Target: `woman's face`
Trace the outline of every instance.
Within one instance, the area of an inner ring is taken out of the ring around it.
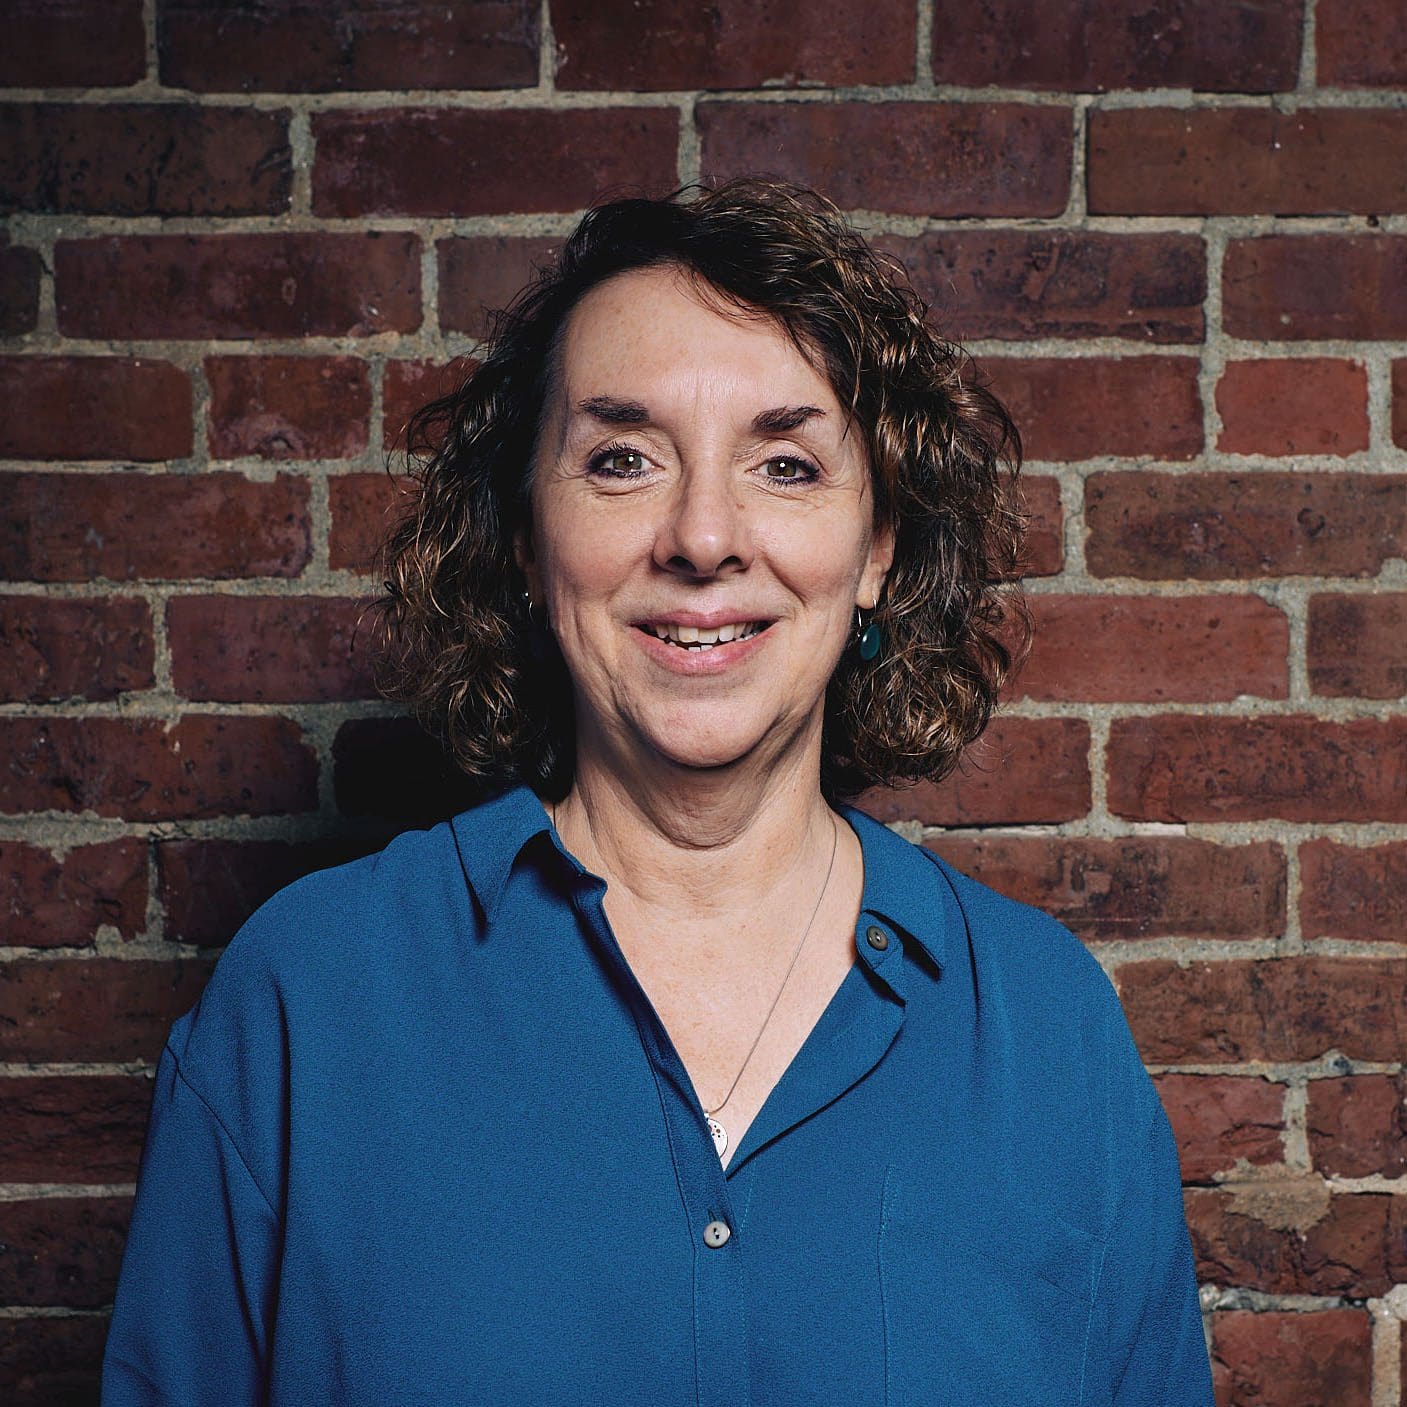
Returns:
[[[544,605],[573,682],[579,746],[629,758],[647,752],[692,769],[774,758],[810,727],[818,739],[826,684],[854,629],[856,606],[873,607],[892,557],[892,536],[873,525],[873,495],[865,449],[828,383],[775,323],[715,311],[676,269],[625,272],[594,288],[577,306],[568,323],[533,465],[531,536],[520,535],[516,552],[535,602]]]

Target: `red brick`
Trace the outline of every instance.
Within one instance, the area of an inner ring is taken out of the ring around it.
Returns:
[[[1147,356],[1130,358],[1094,357],[1059,359],[1027,358],[984,358],[983,367],[1018,424],[1026,457],[1033,460],[1076,461],[1105,455],[1148,456],[1176,460],[1193,458],[1203,447],[1202,413],[1197,381],[1199,365],[1195,358]]]
[[[178,694],[188,699],[239,702],[319,702],[377,697],[367,645],[370,626],[357,627],[367,602],[336,597],[264,597],[206,595],[173,597],[166,603],[173,686]]]
[[[232,108],[204,108],[174,104],[39,104],[0,106],[0,204],[9,209],[64,213],[187,216],[277,214],[289,209],[291,162],[286,113]]]
[[[11,580],[60,581],[296,576],[306,567],[311,555],[307,480],[287,474],[257,483],[229,471],[194,474],[19,474],[0,476],[0,497],[10,508],[0,519],[0,571]]]
[[[1199,1190],[1186,1194],[1187,1217],[1200,1281],[1273,1293],[1335,1295],[1358,1298],[1384,1294],[1407,1264],[1403,1200],[1383,1194],[1330,1194],[1321,1180],[1285,1178],[1232,1184],[1219,1191]]]
[[[912,5],[902,0],[875,0],[865,5],[831,5],[819,10],[803,0],[775,0],[763,6],[748,0],[720,0],[704,9],[689,0],[558,0],[551,13],[557,54],[556,85],[562,89],[651,91],[909,83],[915,74],[915,23]]]
[[[1273,456],[1322,454],[1344,455],[1369,448],[1367,372],[1362,362],[1324,358],[1236,360],[1227,365],[1215,391],[1217,408],[1223,423],[1217,446],[1224,452]]]
[[[1215,1175],[1233,1172],[1244,1162],[1258,1167],[1282,1163],[1285,1087],[1267,1080],[1244,1076],[1219,1076],[1164,1074],[1153,1079],[1177,1140],[1183,1182],[1210,1182]]]
[[[141,1076],[76,1075],[48,1077],[0,1077],[0,1122],[7,1134],[0,1146],[0,1180],[13,1183],[126,1183],[135,1182],[152,1093],[152,1082]]]
[[[1093,474],[1086,482],[1087,563],[1095,576],[1210,580],[1301,575],[1361,577],[1376,576],[1386,559],[1407,555],[1407,476],[1342,473],[1167,474],[1119,471]]]
[[[146,842],[135,836],[76,846],[59,858],[42,846],[19,841],[0,841],[0,911],[5,913],[4,943],[17,946],[91,946],[100,926],[114,927],[125,940],[138,936],[145,927],[148,883]]]
[[[487,3],[451,5],[439,0],[379,0],[351,5],[344,0],[301,0],[297,3],[212,5],[206,0],[157,0],[161,79],[166,85],[204,91],[337,91],[427,89],[492,89],[533,86],[537,80],[537,6],[534,0],[491,0]]]
[[[1229,6],[1214,0],[1177,0],[1155,5],[1143,0],[986,0],[978,7],[965,0],[935,0],[933,27],[933,64],[935,81],[946,84],[1093,91],[1127,88],[1188,88],[1205,91],[1268,92],[1294,88],[1297,79],[1302,2]]]
[[[797,180],[816,187],[842,207],[935,217],[984,216],[1055,216],[1065,211],[1072,170],[1072,115],[1066,107],[1006,103],[834,102],[820,103],[701,103],[696,112],[705,176],[724,176],[747,170]]]
[[[12,1407],[85,1407],[98,1401],[101,1363],[109,1324],[107,1315],[85,1314],[0,1318],[0,1392]]]
[[[467,332],[477,339],[486,338],[492,330],[492,313],[507,307],[540,270],[555,262],[563,241],[555,237],[477,236],[443,240],[437,245],[439,276],[439,316],[442,329]]]
[[[333,746],[335,799],[339,811],[345,815],[373,816],[379,824],[425,828],[457,814],[474,801],[474,789],[446,752],[423,728],[406,716],[350,719],[339,727]]]
[[[416,331],[421,324],[419,238],[404,232],[330,233],[330,232],[125,236],[58,241],[54,247],[58,330],[66,336],[125,339],[140,338],[244,339],[268,337],[355,336]]]
[[[1305,339],[1396,340],[1407,338],[1407,236],[1279,235],[1230,241],[1223,264],[1223,312],[1225,331],[1233,337],[1277,341]]]
[[[1300,914],[1304,937],[1325,937],[1364,941],[1407,942],[1407,843],[1400,842],[1361,847],[1344,844],[1323,837],[1304,842],[1299,849],[1301,884]]]
[[[0,337],[18,337],[34,330],[37,326],[39,289],[42,263],[37,251],[24,246],[11,246],[8,236],[0,234]]]
[[[185,457],[192,452],[194,435],[191,385],[187,372],[167,362],[144,358],[112,357],[21,356],[0,358],[0,456],[19,459],[68,460],[124,459],[152,461]]]
[[[1011,696],[1064,701],[1228,701],[1244,694],[1283,699],[1288,693],[1289,627],[1283,611],[1256,596],[1166,597],[1112,597],[1043,594],[1029,597],[1034,633],[1031,655],[1010,689]]]
[[[456,392],[477,364],[472,358],[456,358],[447,363],[439,360],[387,361],[383,378],[383,450],[402,451],[407,448],[406,434],[410,418],[428,403]]]
[[[1407,1008],[1399,997],[1407,980],[1407,960],[1304,956],[1180,964],[1162,959],[1121,963],[1114,977],[1126,1015],[1145,1062],[1226,1064],[1253,1061],[1311,1061],[1335,1050],[1355,1060],[1400,1062],[1407,1037]]]
[[[1274,937],[1284,932],[1287,867],[1280,846],[1267,842],[1230,847],[1184,837],[1130,837],[1113,840],[1079,837],[985,835],[979,838],[940,835],[927,844],[955,867],[1004,894],[1042,909],[1070,927],[1086,942],[1184,936],[1228,939]]]
[[[1392,362],[1391,376],[1392,396],[1392,421],[1391,425],[1393,442],[1400,448],[1407,448],[1407,360],[1398,359]]]
[[[1217,1403],[1227,1407],[1370,1407],[1372,1364],[1370,1317],[1362,1309],[1333,1309],[1310,1312],[1233,1310],[1217,1312],[1213,1317],[1213,1374]]]
[[[212,456],[226,459],[250,454],[277,460],[345,457],[359,453],[367,445],[371,399],[368,369],[362,360],[351,357],[208,357],[203,364],[211,392],[209,445]]]
[[[1023,512],[1028,515],[1020,565],[1021,576],[1038,577],[1060,574],[1064,565],[1064,518],[1059,480],[1049,476],[1033,476],[1020,479],[1018,492]]]
[[[182,959],[170,961],[98,958],[79,960],[58,958],[11,961],[6,968],[6,982],[0,985],[0,1056],[9,1061],[145,1061],[155,1064],[173,1022],[193,1007],[214,968],[213,960]]]
[[[1307,1087],[1308,1100],[1306,1125],[1314,1167],[1329,1176],[1362,1177],[1377,1175],[1393,1179],[1407,1172],[1407,1075],[1388,1076],[1379,1074],[1310,1081]]]
[[[1388,109],[1301,109],[1287,114],[1263,108],[1134,108],[1090,111],[1087,167],[1088,203],[1091,214],[1159,215],[1389,213],[1407,210],[1407,190],[1396,174],[1407,161],[1407,113]]]
[[[154,643],[149,605],[143,600],[132,598],[89,598],[69,600],[31,596],[0,596],[0,702],[35,702],[68,699],[109,700],[125,692],[154,687]]]
[[[1397,700],[1407,694],[1407,594],[1400,593],[1376,595],[1314,595],[1309,602],[1307,652],[1310,681],[1315,694]]]
[[[1056,823],[1087,815],[1090,806],[1089,741],[1088,723],[1075,719],[1020,719],[1007,717],[994,720],[980,740],[969,749],[958,770],[937,787],[927,782],[897,789],[877,788],[866,792],[857,804],[870,815],[884,823],[911,819],[938,826]]]
[[[1249,820],[1275,818],[1297,821],[1370,821],[1407,822],[1407,717],[1334,723],[1302,715],[1253,718],[1164,716],[1118,719],[1112,722],[1107,754],[1109,773],[1108,804],[1112,813],[1132,819],[1168,822]]]
[[[0,47],[0,85],[23,88],[116,86],[137,83],[146,73],[146,59],[142,0],[8,0],[5,11],[6,43]]]
[[[513,212],[574,211],[591,205],[603,191],[660,194],[676,184],[679,115],[673,108],[633,107],[612,109],[448,109],[340,111],[317,114],[313,120],[316,155],[312,180],[314,213],[334,217],[385,214],[464,216]]]
[[[1205,249],[1199,237],[1176,234],[1117,234],[1062,230],[963,230],[935,231],[916,236],[880,236],[874,243],[903,262],[917,290],[933,305],[932,318],[944,334],[959,339],[1026,339],[1046,337],[1121,337],[1156,343],[1201,343],[1204,333],[1203,303],[1206,291]]]
[[[94,1309],[112,1302],[130,1215],[129,1197],[48,1197],[33,1200],[0,1202],[0,1241],[6,1249],[0,1260],[0,1296],[6,1304]]]
[[[188,715],[169,727],[160,719],[96,717],[0,718],[1,751],[10,759],[7,777],[0,779],[0,813],[91,811],[98,816],[147,821],[231,815],[289,814],[317,808],[317,760],[297,724],[279,717]]]
[[[1407,86],[1407,13],[1397,0],[1318,0],[1315,19],[1317,58],[1317,83],[1322,87],[1344,87]]]
[[[335,570],[352,570],[363,574],[377,571],[375,560],[378,547],[400,517],[411,510],[418,498],[419,487],[405,475],[394,477],[388,473],[337,475],[329,480],[331,523],[329,538],[330,566]]]
[[[303,843],[221,840],[165,840],[157,843],[160,896],[166,915],[165,938],[208,947],[224,947],[243,923],[266,899],[304,875],[369,854],[389,841],[391,836],[334,838]]]

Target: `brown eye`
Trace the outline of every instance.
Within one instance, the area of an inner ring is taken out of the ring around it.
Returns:
[[[639,476],[646,471],[646,460],[639,452],[623,447],[607,447],[592,459],[589,466],[590,472],[602,474],[607,477],[629,478]]]
[[[780,468],[782,472],[768,472],[768,478],[784,482],[799,482],[815,478],[816,472],[813,466],[804,460],[792,457],[779,457],[768,461],[767,469],[771,471]]]

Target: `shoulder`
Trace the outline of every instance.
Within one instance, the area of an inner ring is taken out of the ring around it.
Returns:
[[[339,987],[362,978],[392,950],[445,931],[449,909],[469,907],[462,873],[448,823],[426,830],[406,831],[373,854],[307,874],[278,890],[245,920],[220,956],[200,1000],[172,1029],[170,1044],[178,1058],[205,1063],[251,1041],[266,1049],[268,1042],[284,1032],[289,1011],[334,999]],[[387,944],[387,933],[395,933],[397,944]]]
[[[947,861],[925,849],[928,859],[940,872],[960,914],[965,945],[949,934],[949,957],[966,966],[966,972],[989,1016],[999,1013],[1035,1059],[1048,1058],[1080,1072],[1112,1106],[1151,1114],[1158,1099],[1139,1053],[1113,980],[1092,952],[1070,929],[1042,910],[1013,899],[962,873]]]
[[[1119,1003],[1111,982],[1098,960],[1075,934],[1046,912],[1005,895],[965,874],[926,848],[923,855],[939,870],[962,916],[965,933],[973,959],[1022,975],[1020,987],[1035,995],[1047,990],[1052,982],[1063,997],[1075,996],[1101,1006]]]

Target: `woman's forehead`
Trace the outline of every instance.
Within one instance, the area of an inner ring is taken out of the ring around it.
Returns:
[[[600,395],[632,400],[651,406],[702,398],[744,405],[756,399],[755,411],[783,403],[812,404],[830,413],[839,407],[828,380],[804,357],[786,329],[770,315],[737,307],[722,294],[675,268],[650,268],[618,274],[585,294],[568,321],[561,347],[560,385],[570,408]]]

